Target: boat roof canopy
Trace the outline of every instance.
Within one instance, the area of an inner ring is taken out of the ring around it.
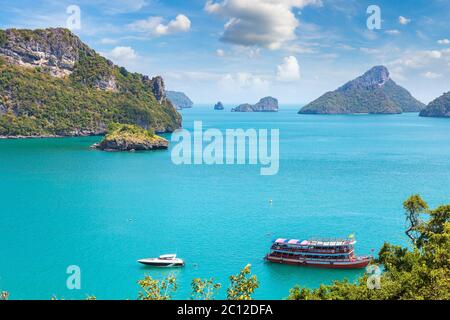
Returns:
[[[330,246],[340,246],[353,245],[357,242],[353,239],[323,239],[307,240],[287,239],[282,238],[275,240],[274,243],[279,244],[281,244],[299,246],[325,246],[323,247]]]
[[[175,254],[167,254],[159,256],[160,259],[174,259],[178,256]]]

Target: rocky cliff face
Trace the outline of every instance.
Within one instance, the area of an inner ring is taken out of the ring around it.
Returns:
[[[261,99],[258,103],[254,105],[248,104],[244,104],[240,105],[237,107],[232,109],[232,112],[278,112],[279,107],[278,104],[278,100],[272,97],[266,97]]]
[[[76,63],[79,59],[81,51],[89,55],[93,55],[94,51],[84,44],[79,38],[75,36],[68,30],[60,28],[54,28],[31,31],[27,30],[9,29],[4,32],[4,43],[0,48],[0,55],[4,56],[8,61],[26,67],[44,67],[52,76],[63,77],[69,75],[73,72]]]
[[[163,78],[159,76],[157,76],[151,79],[144,75],[142,79],[144,83],[148,84],[152,91],[156,99],[159,103],[162,103],[166,101],[166,95],[165,84]]]
[[[353,89],[372,89],[381,87],[385,84],[390,80],[390,74],[387,68],[383,66],[376,66],[361,76],[352,81],[349,82],[336,91],[344,92],[349,91]]]
[[[108,123],[112,121],[137,124],[145,128],[152,128],[159,132],[173,131],[181,126],[181,117],[167,100],[164,82],[160,76],[152,78],[128,72],[125,68],[116,66],[111,62],[98,54],[67,29],[57,28],[29,30],[8,29],[0,31],[0,136],[53,136],[98,134],[104,132]]]
[[[420,114],[420,116],[425,117],[435,117],[450,118],[450,92],[447,92],[440,97],[431,102]]]
[[[383,66],[376,66],[361,76],[351,81],[334,91],[329,92],[302,108],[299,113],[308,114],[349,114],[356,113],[389,114],[397,114],[405,112],[419,112],[425,107],[424,104],[417,100],[405,89],[397,85],[390,77],[388,69]]]

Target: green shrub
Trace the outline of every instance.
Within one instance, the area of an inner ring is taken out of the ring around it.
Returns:
[[[7,36],[5,31],[4,30],[0,30],[0,47],[4,46],[7,42]]]

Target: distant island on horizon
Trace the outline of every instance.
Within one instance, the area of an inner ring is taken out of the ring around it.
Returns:
[[[188,109],[193,107],[194,105],[193,101],[188,97],[185,93],[176,91],[166,91],[166,94],[169,101],[174,105],[177,110]]]
[[[253,105],[246,103],[247,104],[242,104],[236,107],[231,109],[232,112],[278,112],[279,109],[278,100],[272,97],[267,97],[263,98],[257,103]]]

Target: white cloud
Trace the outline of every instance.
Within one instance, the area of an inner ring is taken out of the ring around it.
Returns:
[[[107,38],[102,38],[100,41],[101,44],[111,45],[112,44],[117,44],[119,41],[115,39]]]
[[[446,38],[447,39],[442,39],[437,41],[438,44],[444,45],[448,45],[450,44],[450,40]]]
[[[133,61],[137,59],[138,55],[137,54],[133,48],[129,47],[118,46],[113,49],[109,52],[105,54],[105,55],[115,63],[119,65],[123,65]]]
[[[233,74],[226,74],[220,79],[219,84],[226,89],[231,91],[236,88],[239,89],[250,89],[259,90],[267,88],[269,84],[269,82],[261,77],[250,73],[244,72],[240,72]]]
[[[359,50],[364,53],[374,55],[378,54],[382,51],[380,49],[376,48],[370,48],[364,47],[360,47]]]
[[[429,51],[425,51],[425,55],[426,55],[431,58],[436,59],[438,59],[442,57],[442,52],[437,50],[433,50]]]
[[[254,59],[260,56],[261,51],[260,48],[256,47],[235,46],[234,45],[233,50],[234,56],[241,57],[245,56],[250,59]]]
[[[392,30],[386,30],[385,33],[391,35],[400,35],[401,33],[400,31],[395,29],[390,29]]]
[[[432,72],[429,71],[422,74],[422,76],[426,77],[424,78],[432,79],[436,79],[442,77],[442,76],[443,75]]]
[[[138,11],[147,5],[147,0],[98,0],[96,1],[92,1],[100,7],[107,13],[112,14],[118,14],[134,12]]]
[[[342,44],[338,44],[337,48],[339,49],[346,50],[355,50],[355,47],[351,46],[352,45]]]
[[[217,49],[216,52],[216,56],[220,57],[224,57],[225,55],[225,51],[222,49]]]
[[[413,77],[422,77],[428,79],[448,78],[450,59],[450,49],[444,49],[442,50],[409,51],[411,50],[402,51],[397,59],[387,63],[388,66],[392,73],[396,75],[396,79],[407,81]]]
[[[164,18],[158,16],[156,17],[149,17],[148,19],[140,20],[134,22],[128,25],[129,28],[134,31],[148,33],[155,36],[160,36],[167,35],[184,32],[188,32],[191,27],[191,22],[189,18],[183,14],[179,14],[176,18],[172,20],[165,24],[164,22]]]
[[[277,67],[277,73],[276,78],[278,81],[285,82],[291,82],[299,80],[301,76],[300,70],[300,66],[296,57],[294,56],[288,56],[290,57],[285,57],[282,64]]]
[[[299,23],[293,11],[296,8],[302,8],[308,5],[322,5],[321,0],[224,0],[217,2],[208,0],[204,8],[207,13],[220,15],[228,19],[225,25],[221,40],[225,42],[246,46],[257,46],[267,48],[272,50],[279,49],[286,42],[296,38],[295,31]]]
[[[422,68],[433,63],[433,62],[438,61],[442,57],[443,53],[437,50],[430,50],[428,51],[418,51],[414,52],[406,53],[400,58],[390,63],[393,66],[401,66],[406,68],[415,69]]]
[[[312,46],[307,46],[303,45],[303,46],[296,44],[292,44],[294,45],[286,45],[284,49],[288,52],[294,54],[312,54],[317,52],[317,50],[316,49],[311,47]]]
[[[399,23],[403,25],[406,25],[410,23],[411,21],[411,19],[409,19],[403,16],[400,16],[399,19]]]

